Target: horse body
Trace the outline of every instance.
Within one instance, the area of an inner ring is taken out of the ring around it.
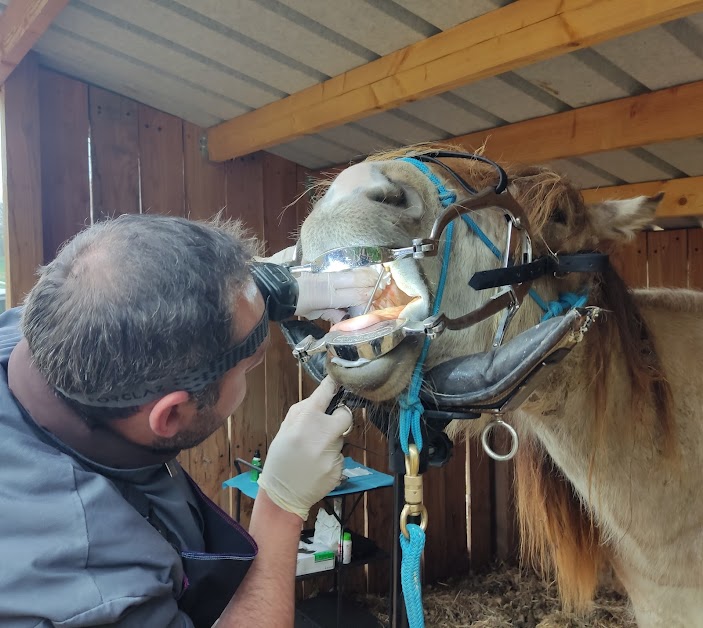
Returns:
[[[603,315],[583,341],[509,419],[522,435],[516,466],[517,501],[524,558],[555,572],[565,606],[586,609],[592,597],[602,561],[610,561],[627,590],[640,626],[703,626],[703,499],[699,496],[703,472],[703,374],[696,367],[703,350],[703,294],[690,291],[645,290],[629,293],[614,271],[598,276],[544,277],[533,284],[544,300],[554,299],[559,292],[588,290],[590,303],[603,308]],[[418,237],[426,237],[441,208],[434,184],[411,163],[392,160],[398,155],[383,155],[343,171],[313,208],[300,230],[304,262],[332,248],[368,244],[403,246]],[[651,220],[660,198],[641,198],[586,207],[578,193],[558,174],[543,168],[514,169],[510,191],[522,205],[531,221],[536,255],[593,250],[611,252]],[[328,362],[328,371],[347,387],[372,400],[395,399],[407,385],[419,352],[419,343],[410,338],[388,354],[361,367]],[[473,272],[498,265],[491,251],[457,220],[442,311],[455,318],[485,302],[487,296],[466,285]],[[415,300],[404,310],[418,320],[429,314],[429,301],[436,288],[441,260],[432,257],[419,263],[408,259],[390,266],[394,284]],[[445,332],[432,342],[426,365],[430,367],[454,357],[488,350],[498,324],[494,317],[465,330]],[[448,162],[478,189],[490,184],[492,173],[480,164]],[[513,336],[537,323],[542,311],[527,298],[509,329]],[[489,210],[473,217],[490,239],[500,242],[503,217]],[[487,419],[453,423],[447,430],[453,438],[484,427]],[[435,172],[449,188],[453,184],[439,169]]]

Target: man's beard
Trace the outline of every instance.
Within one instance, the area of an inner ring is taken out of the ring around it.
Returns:
[[[152,444],[151,448],[156,451],[178,451],[193,448],[200,444],[221,427],[224,423],[225,419],[219,417],[211,406],[209,406],[199,411],[192,423],[191,427],[178,433],[170,438],[157,437]]]

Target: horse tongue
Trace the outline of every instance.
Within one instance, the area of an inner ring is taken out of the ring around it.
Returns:
[[[335,330],[346,331],[358,331],[385,320],[396,320],[406,306],[402,305],[374,311],[364,315],[344,320],[332,326],[331,331]]]

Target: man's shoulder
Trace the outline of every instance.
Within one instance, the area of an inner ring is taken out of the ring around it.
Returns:
[[[97,472],[84,468],[70,456],[57,452],[53,456],[38,443],[38,451],[23,463],[22,456],[29,452],[21,445],[17,457],[0,467],[0,513],[0,555],[6,556],[6,568],[0,570],[0,624],[3,617],[46,617],[56,621],[65,621],[78,616],[89,617],[97,623],[111,623],[134,606],[163,600],[163,604],[173,605],[182,584],[182,568],[178,554],[126,500],[111,481]]]
[[[6,365],[9,359],[10,354],[21,338],[20,322],[21,320],[22,308],[18,307],[0,313],[0,364]]]

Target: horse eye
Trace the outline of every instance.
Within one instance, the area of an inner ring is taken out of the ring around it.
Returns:
[[[553,211],[553,212],[551,217],[553,221],[560,224],[565,225],[567,224],[567,217],[565,212],[562,209],[558,208]]]

